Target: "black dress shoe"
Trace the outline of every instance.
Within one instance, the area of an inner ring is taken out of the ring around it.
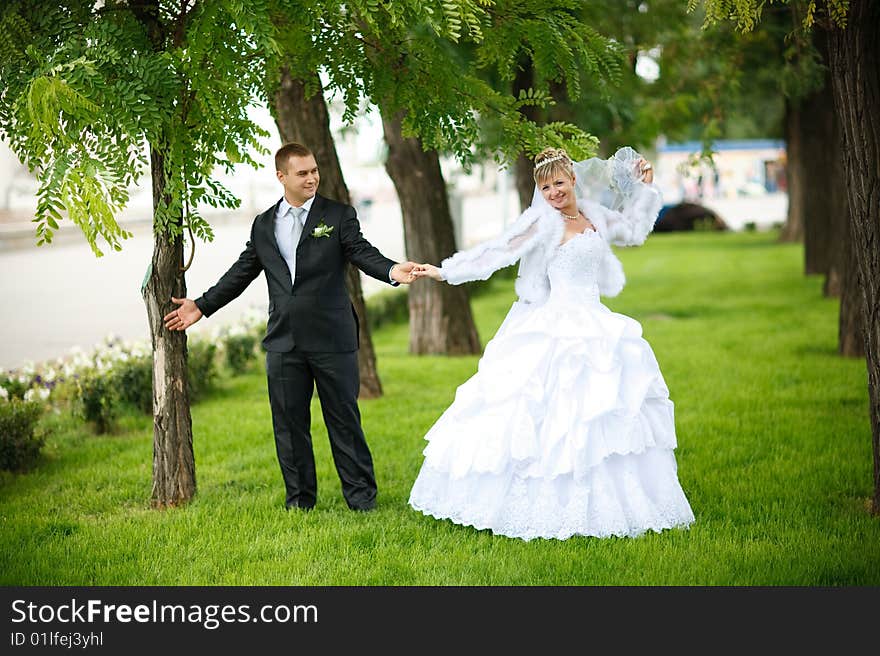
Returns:
[[[290,504],[285,506],[285,510],[289,511],[292,509],[296,510],[309,511],[313,509],[315,505],[308,505]]]

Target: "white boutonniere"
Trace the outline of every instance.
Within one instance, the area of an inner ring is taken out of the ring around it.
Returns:
[[[315,227],[311,234],[312,238],[328,237],[329,239],[330,233],[334,230],[334,226],[329,226],[325,224],[322,217],[317,227]]]

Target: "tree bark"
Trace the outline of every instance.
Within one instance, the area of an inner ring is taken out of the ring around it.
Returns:
[[[186,284],[181,266],[183,262],[183,238],[157,232],[154,236],[154,249],[150,273],[144,294],[150,328],[153,353],[153,408],[154,430],[152,506],[157,507],[177,506],[190,500],[196,494],[196,485],[192,430],[188,386],[186,333],[166,330],[162,318],[174,308],[170,297],[186,298]],[[163,201],[166,185],[163,154],[155,148],[150,148],[154,214]]]
[[[829,188],[829,144],[835,143],[835,111],[831,90],[830,79],[823,89],[805,98],[790,108],[787,117],[790,121],[787,132],[792,139],[795,152],[789,154],[789,163],[793,168],[795,181],[789,192],[796,199],[794,208],[802,211],[804,234],[805,274],[827,274],[831,265],[832,245],[835,239],[833,228],[833,216],[840,210],[833,205],[833,198]]]
[[[531,204],[535,188],[533,175],[534,161],[524,153],[520,153],[514,165],[515,173],[515,182],[520,203],[521,212],[526,210]],[[534,86],[534,68],[532,62],[527,56],[523,55],[520,59],[520,64],[513,82],[513,95],[518,97],[521,91],[525,91]],[[535,123],[540,122],[540,111],[538,107],[532,106],[523,106],[519,111],[526,119]]]
[[[287,68],[283,67],[281,73],[281,81],[273,99],[273,112],[283,142],[298,142],[310,148],[314,153],[320,169],[320,192],[328,197],[350,205],[351,200],[335,147],[335,143],[330,128],[329,115],[318,74],[314,74],[309,83],[314,85],[316,90],[310,97],[306,97],[306,80],[292,78]],[[375,352],[367,319],[367,310],[363,295],[359,270],[350,263],[346,268],[346,284],[359,321],[359,344],[360,398],[377,398],[382,396],[383,392],[376,364]]]
[[[830,71],[822,90],[797,103],[788,103],[786,114],[790,178],[789,197],[789,216],[780,241],[805,240],[805,273],[825,273],[823,295],[840,298],[838,351],[842,355],[856,357],[864,354],[858,295],[852,292],[857,283],[847,277],[857,275],[849,232],[849,205],[843,166],[829,166],[827,162],[842,162],[840,127],[834,104]],[[816,33],[816,46],[828,61],[827,33]]]
[[[843,154],[839,148],[840,134],[838,122],[835,118],[835,139],[830,146],[836,154],[833,160],[838,164],[830,168],[830,193],[835,210],[831,220],[833,238],[830,247],[830,264],[823,290],[825,296],[839,298],[838,354],[848,357],[861,357],[865,356],[864,345],[864,337],[861,317],[862,305],[859,293],[858,268],[856,261],[855,245],[850,236],[850,210],[845,175],[842,164]]]
[[[805,242],[805,273],[827,273],[830,260],[825,254],[826,242],[835,205],[824,194],[828,189],[828,147],[836,142],[836,121],[830,74],[826,72],[822,88],[806,97],[797,99],[786,99],[784,125],[788,165],[788,185],[789,205],[787,221],[780,235],[780,242]],[[827,35],[818,29],[813,36],[815,46],[823,60],[827,61]]]
[[[787,161],[786,174],[788,198],[787,218],[779,237],[780,242],[802,242],[804,238],[804,181],[803,160],[800,130],[801,114],[795,101],[786,99],[784,123]]]
[[[390,117],[384,110],[382,114],[384,135],[388,146],[388,155],[385,166],[396,188],[403,216],[405,244],[408,259],[437,264],[456,251],[454,231],[446,189],[437,151],[423,151],[420,140],[402,136],[400,115]],[[410,352],[416,354],[442,354],[449,355],[480,354],[481,346],[472,315],[466,287],[425,280],[409,287]]]
[[[828,146],[828,159],[836,165],[828,167],[826,175],[826,189],[832,209],[829,223],[828,250],[828,269],[822,293],[827,297],[841,297],[843,292],[844,279],[848,262],[854,255],[851,250],[849,225],[850,219],[850,211],[846,177],[843,168],[843,156],[839,120],[834,116],[832,134]]]
[[[861,285],[858,279],[859,272],[856,257],[856,247],[852,239],[846,239],[843,260],[839,268],[834,272],[840,271],[840,290],[839,331],[838,350],[840,355],[848,357],[865,357],[865,337],[862,322],[862,305],[859,292]]]
[[[535,188],[535,184],[533,176],[534,164],[533,160],[523,153],[519,153],[514,165],[515,175],[515,182],[518,196],[520,203],[520,212],[525,211],[531,204]]]
[[[873,469],[874,485],[871,511],[880,516],[880,124],[875,118],[880,115],[880,3],[869,0],[851,0],[845,29],[832,29],[829,34],[829,51],[834,99],[840,121],[844,168],[850,205],[850,232],[857,268],[855,279],[862,308],[863,332],[866,356],[874,465]]]

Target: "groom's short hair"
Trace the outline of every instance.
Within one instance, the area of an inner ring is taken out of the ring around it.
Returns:
[[[286,172],[289,158],[294,157],[307,157],[313,155],[312,151],[307,147],[301,144],[295,142],[291,142],[283,145],[275,154],[275,160],[276,170],[282,171]]]

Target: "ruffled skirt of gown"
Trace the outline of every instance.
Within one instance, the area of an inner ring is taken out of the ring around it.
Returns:
[[[652,349],[643,338],[639,322],[610,310],[597,299],[575,304],[549,303],[536,307],[517,302],[485,350],[476,374],[458,388],[454,401],[426,435],[425,459],[408,500],[413,508],[434,517],[512,537],[566,539],[572,536],[638,536],[646,531],[688,526],[695,518],[677,478],[673,405]]]

